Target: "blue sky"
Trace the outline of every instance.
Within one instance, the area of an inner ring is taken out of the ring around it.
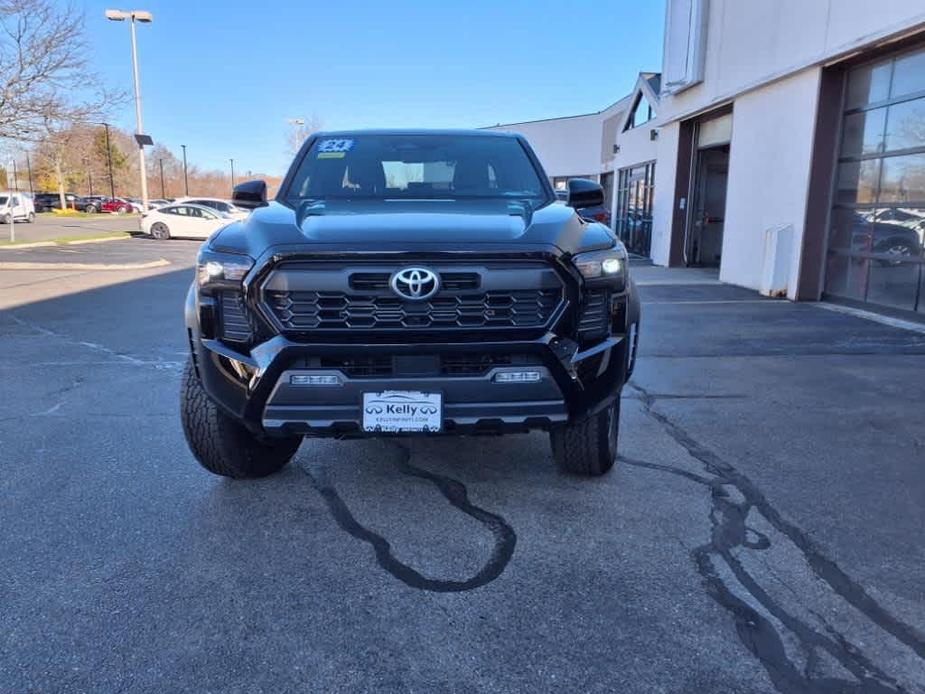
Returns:
[[[473,127],[597,111],[629,92],[639,71],[660,70],[664,8],[661,0],[606,0],[576,3],[535,0],[467,0],[318,2],[234,0],[138,0],[154,14],[154,23],[137,27],[145,130],[176,152],[186,143],[191,163],[207,168],[225,168],[233,156],[237,173],[249,170],[281,175],[288,164],[285,138],[288,118],[316,116],[327,129],[367,127]],[[87,0],[83,3],[94,68],[112,85],[131,89],[130,40],[127,24],[106,21],[102,14],[107,7],[131,9],[117,4]],[[133,129],[134,112],[129,102],[110,120]]]

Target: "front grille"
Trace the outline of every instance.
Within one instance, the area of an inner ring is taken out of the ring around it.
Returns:
[[[298,365],[302,368],[323,369],[337,369],[350,378],[378,378],[398,376],[409,377],[433,375],[450,376],[478,376],[486,374],[493,368],[507,366],[535,366],[541,363],[537,358],[520,354],[490,354],[474,352],[470,353],[449,353],[437,355],[419,355],[408,357],[396,357],[389,355],[355,355],[310,357]],[[427,365],[433,363],[433,370],[421,369],[422,364]],[[409,360],[418,361],[409,365]]]
[[[589,340],[603,337],[607,334],[610,317],[610,296],[608,291],[604,289],[587,290],[583,295],[580,309],[578,331],[580,340]]]
[[[498,366],[510,366],[516,359],[510,355],[504,355],[469,353],[440,355],[441,373],[445,375],[482,375],[492,368]]]
[[[228,291],[222,291],[219,296],[221,323],[221,335],[223,340],[239,343],[247,343],[251,341],[253,336],[253,330],[248,318],[242,297],[238,292]]]
[[[457,328],[491,328],[498,327],[531,328],[542,327],[548,322],[561,300],[561,289],[537,289],[449,295],[438,295],[428,301],[404,301],[394,296],[317,291],[288,291],[270,290],[265,293],[267,305],[284,329],[296,331],[323,329],[331,330]]]
[[[322,368],[334,368],[340,370],[347,376],[352,378],[387,377],[392,375],[393,371],[392,356],[349,356],[347,357],[321,357],[318,365]]]

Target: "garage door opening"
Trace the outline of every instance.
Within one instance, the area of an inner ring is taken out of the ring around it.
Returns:
[[[698,150],[693,195],[693,212],[690,219],[687,250],[688,266],[718,267],[721,262],[730,148],[728,144]]]
[[[722,254],[733,114],[731,105],[696,119],[682,122],[679,140],[675,215],[672,222],[672,243],[669,261],[671,265],[719,267]]]

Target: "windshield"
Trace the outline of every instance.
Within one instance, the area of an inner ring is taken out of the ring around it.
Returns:
[[[517,139],[491,136],[408,135],[360,135],[343,138],[322,138],[314,142],[299,167],[288,189],[286,201],[295,204],[307,199],[366,199],[450,199],[489,198],[525,200],[534,203],[546,200],[547,194],[539,173]]]

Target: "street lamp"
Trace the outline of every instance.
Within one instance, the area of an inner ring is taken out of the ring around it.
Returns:
[[[126,11],[121,10],[107,9],[104,16],[109,20],[114,21],[130,20],[135,105],[136,117],[136,134],[135,138],[139,149],[139,165],[141,181],[142,204],[143,210],[148,210],[148,200],[147,183],[144,148],[145,144],[151,144],[151,139],[143,134],[140,88],[137,54],[137,48],[135,22],[149,23],[153,21],[151,12],[138,10]]]
[[[26,152],[26,160],[29,179],[30,194],[34,199],[34,192],[33,177],[30,157],[29,152]]]
[[[92,160],[89,158],[83,158],[82,162],[86,167],[88,179],[89,196],[93,196],[92,175]]]
[[[183,164],[184,176],[185,196],[189,198],[188,172],[187,174],[187,146],[184,144],[180,144],[183,152]]]

